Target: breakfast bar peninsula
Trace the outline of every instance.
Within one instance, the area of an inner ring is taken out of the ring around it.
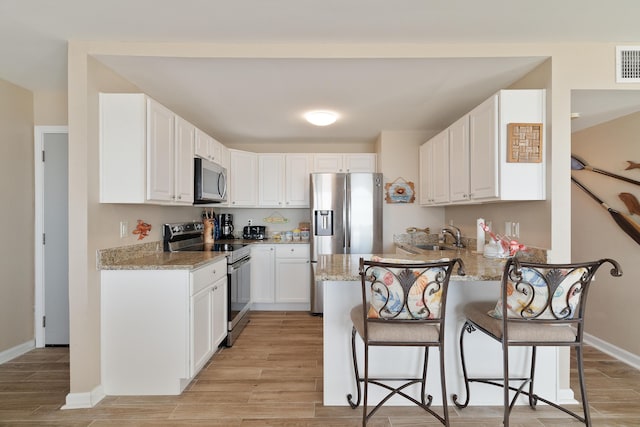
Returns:
[[[317,278],[324,288],[324,397],[324,405],[349,405],[345,396],[356,392],[350,344],[352,324],[349,310],[362,302],[361,284],[358,272],[360,258],[370,259],[374,254],[364,255],[327,255],[318,257]],[[475,301],[498,301],[501,275],[505,264],[505,259],[489,259],[471,250],[422,250],[415,248],[403,248],[403,244],[396,245],[403,249],[409,249],[416,255],[380,254],[379,257],[426,261],[447,258],[459,258],[464,262],[465,275],[452,274],[448,292],[446,310],[447,321],[445,335],[445,372],[449,404],[453,393],[464,396],[465,390],[460,360],[459,335],[465,319],[462,310],[467,303]],[[538,348],[537,365],[545,368],[539,370],[536,379],[535,390],[550,397],[558,403],[575,403],[568,379],[568,353],[553,347]],[[377,377],[397,375],[415,375],[420,372],[422,360],[422,349],[393,347],[370,349],[370,372]],[[502,360],[500,344],[478,333],[470,333],[465,340],[465,352],[470,375],[502,376]],[[472,383],[470,405],[502,405],[502,389],[476,383]],[[432,395],[434,405],[442,404],[438,363],[439,352],[435,349],[430,355],[427,379],[427,393]],[[529,348],[516,348],[510,355],[513,375],[529,371]],[[521,255],[529,261],[546,262],[546,253],[534,250]],[[370,387],[369,398],[371,404],[378,401],[386,394],[377,387]],[[393,398],[386,404],[407,405],[406,399]],[[415,398],[419,395],[419,386],[411,390]],[[362,353],[358,353],[358,366],[362,366]],[[363,346],[357,345],[359,352]]]

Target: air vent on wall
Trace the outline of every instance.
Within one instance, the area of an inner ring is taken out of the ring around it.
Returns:
[[[616,82],[621,83],[629,82],[630,83],[640,82],[640,46],[618,46],[616,49]]]

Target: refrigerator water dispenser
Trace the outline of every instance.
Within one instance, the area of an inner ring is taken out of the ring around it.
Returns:
[[[314,235],[319,236],[333,236],[333,210],[315,210],[314,213],[315,216],[314,221],[315,226]]]

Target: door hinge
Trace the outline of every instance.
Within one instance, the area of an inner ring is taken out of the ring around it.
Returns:
[[[42,150],[42,162],[45,162],[45,152],[46,151]]]
[[[42,326],[43,328],[46,327],[46,316],[43,316],[42,319]]]
[[[42,235],[42,244],[45,245],[46,243],[46,235],[44,232]]]

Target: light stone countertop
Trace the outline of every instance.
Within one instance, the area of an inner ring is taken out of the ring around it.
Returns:
[[[98,250],[97,253],[97,262],[96,269],[101,270],[163,270],[196,269],[206,264],[227,256],[230,252],[219,252],[205,251],[191,252],[187,251],[181,252],[162,252],[162,241]],[[238,239],[234,240],[221,240],[216,243],[270,244],[309,244],[309,241],[277,241],[272,239],[258,240],[249,240]]]
[[[474,251],[466,249],[458,250],[421,250],[411,245],[396,242],[396,246],[416,253],[415,255],[399,254],[379,254],[378,256],[385,258],[402,259],[421,261],[429,261],[447,258],[459,258],[464,262],[465,276],[457,275],[457,266],[451,276],[451,281],[496,281],[501,279],[506,259],[489,259]],[[360,280],[358,273],[360,256],[367,260],[372,258],[373,254],[363,254],[337,255],[319,255],[316,270],[316,281],[356,281]],[[529,261],[544,262],[540,257],[542,253],[534,252],[521,256]]]

